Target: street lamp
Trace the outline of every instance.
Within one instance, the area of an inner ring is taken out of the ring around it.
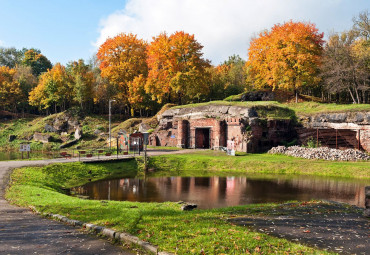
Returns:
[[[111,151],[111,102],[115,102],[117,100],[109,100],[109,148]]]

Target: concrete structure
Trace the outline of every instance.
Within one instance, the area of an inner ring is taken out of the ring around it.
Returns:
[[[156,146],[175,146],[183,148],[190,148],[219,149],[226,147],[228,139],[234,141],[236,150],[246,152],[258,152],[267,150],[271,147],[293,139],[295,135],[291,120],[268,120],[258,118],[257,113],[253,108],[235,106],[213,105],[191,108],[169,109],[159,116],[159,125],[155,131],[149,136],[149,144]]]
[[[298,138],[299,142],[304,144],[307,139],[312,138],[319,141],[321,145],[333,148],[351,148],[358,149],[370,152],[370,112],[349,112],[345,113],[327,113],[306,117],[302,117],[301,121],[303,125],[302,128],[297,128]]]
[[[159,125],[149,138],[149,144],[156,146],[168,146],[186,148],[202,148],[219,149],[227,146],[227,140],[235,141],[235,150],[245,152],[263,152],[274,146],[283,145],[295,140],[300,144],[306,144],[309,139],[316,141],[319,145],[335,148],[352,148],[370,151],[370,112],[317,114],[313,116],[300,118],[301,125],[295,125],[290,119],[273,119],[261,118],[256,112],[254,107],[215,105],[202,106],[170,109],[158,116]]]

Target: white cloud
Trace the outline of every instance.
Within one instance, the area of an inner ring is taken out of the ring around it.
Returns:
[[[5,44],[1,39],[0,41],[0,47],[6,46],[5,45]]]
[[[335,26],[342,17],[335,18],[336,9],[343,0],[219,0],[128,0],[124,9],[117,11],[101,21],[99,31],[99,37],[94,44],[96,48],[103,43],[108,37],[112,37],[121,32],[131,32],[149,41],[153,37],[164,31],[169,34],[181,30],[195,35],[196,39],[204,46],[203,52],[205,57],[211,60],[213,64],[218,64],[234,54],[238,54],[242,57],[246,58],[250,38],[264,29],[269,29],[274,23],[282,23],[291,19],[297,21],[308,21],[316,23],[321,31],[326,32]]]

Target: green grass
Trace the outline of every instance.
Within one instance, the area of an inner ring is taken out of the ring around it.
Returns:
[[[279,108],[288,109],[284,111],[293,111],[297,115],[312,115],[320,113],[341,112],[349,112],[370,111],[370,104],[332,104],[313,102],[291,103],[284,104],[276,101],[247,101],[243,102],[237,101],[211,101],[211,102],[192,104],[172,107],[175,108],[186,108],[213,105],[241,106],[246,107],[256,107],[257,109],[261,109],[264,107],[269,107],[275,109]],[[265,117],[262,113],[261,117]],[[278,114],[276,117],[280,117]]]
[[[149,167],[158,170],[164,174],[173,172],[174,173],[181,171],[195,171],[202,172],[223,173],[227,172],[240,173],[275,174],[294,174],[338,177],[355,178],[370,179],[370,162],[347,162],[316,160],[311,160],[292,157],[284,155],[262,154],[252,154],[238,153],[236,157],[228,156],[223,152],[213,151],[205,151],[194,153],[159,156],[151,158],[149,162]]]
[[[31,118],[22,118],[14,120],[0,122],[0,150],[18,150],[21,143],[29,142],[31,146],[31,151],[46,151],[57,150],[62,143],[61,136],[60,134],[52,132],[48,133],[52,138],[52,142],[45,144],[28,139],[36,132],[45,133],[45,124],[51,124],[56,117],[63,115],[63,113],[59,113],[45,117]],[[97,135],[93,134],[96,129],[106,133],[108,132],[108,120],[104,117],[96,115],[90,115],[92,116],[87,116],[80,120],[83,133],[83,139],[78,142],[73,148],[77,146],[85,148],[100,148],[106,145],[106,141],[96,141]],[[8,142],[9,135],[15,135],[18,137],[12,142]],[[115,128],[120,122],[116,121],[112,121],[112,128]],[[70,140],[75,138],[72,133],[72,135],[68,134]]]
[[[330,103],[332,104],[326,103],[308,102],[304,102],[302,103],[295,103],[283,104],[286,106],[295,111],[297,115],[312,115],[321,113],[348,112],[361,112],[366,111],[366,112],[370,111],[370,104],[338,104]]]
[[[312,254],[329,254],[293,242],[259,233],[249,228],[234,225],[226,220],[235,216],[259,214],[271,212],[278,205],[270,204],[242,206],[209,210],[181,211],[178,203],[147,203],[108,201],[104,202],[93,200],[84,200],[63,194],[66,188],[85,183],[90,178],[94,179],[110,178],[114,176],[134,176],[138,173],[136,161],[132,160],[127,162],[98,164],[91,164],[75,163],[50,165],[42,168],[32,167],[17,169],[13,172],[11,185],[6,195],[7,199],[16,204],[23,206],[34,206],[40,211],[65,215],[70,218],[105,226],[120,231],[128,232],[159,246],[159,249],[180,254],[243,254],[247,253],[264,254],[283,254],[288,253],[299,254],[303,253]]]

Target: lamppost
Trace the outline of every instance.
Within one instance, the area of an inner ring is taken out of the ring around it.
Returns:
[[[109,148],[111,151],[111,102],[115,102],[117,100],[109,100]]]

